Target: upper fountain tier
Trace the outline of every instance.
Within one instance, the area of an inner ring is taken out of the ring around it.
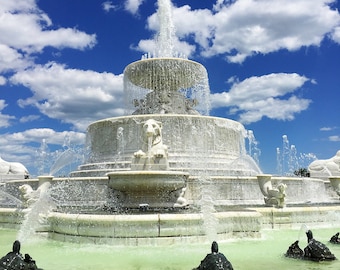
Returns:
[[[137,114],[198,114],[200,113],[205,115],[209,114],[210,103],[209,98],[210,93],[207,72],[204,66],[196,62],[181,58],[166,57],[144,59],[130,64],[125,68],[124,75],[124,87],[126,102],[128,113]],[[132,107],[133,105],[137,110]]]

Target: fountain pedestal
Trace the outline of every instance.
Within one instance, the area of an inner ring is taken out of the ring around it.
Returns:
[[[119,192],[117,200],[121,207],[128,208],[139,208],[143,205],[153,208],[172,208],[176,203],[182,191],[190,174],[184,172],[176,171],[123,171],[119,172],[108,173],[109,181],[109,187]]]

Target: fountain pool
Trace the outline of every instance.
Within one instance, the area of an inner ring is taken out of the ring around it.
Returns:
[[[84,270],[89,269],[112,270],[118,269],[135,270],[186,270],[197,267],[199,263],[210,250],[210,243],[204,244],[188,243],[184,245],[171,245],[164,247],[132,247],[104,245],[103,246],[52,241],[45,238],[37,237],[22,245],[21,253],[28,253],[36,260],[39,267],[51,270]],[[242,239],[219,242],[219,250],[232,262],[234,269],[270,270],[274,269],[287,270],[311,269],[315,270],[322,269],[334,270],[340,268],[340,260],[318,263],[287,258],[283,256],[289,245],[300,238],[300,246],[304,247],[306,243],[305,233],[298,230],[265,230],[261,239]],[[336,256],[340,259],[340,245],[333,245],[327,242],[332,235],[340,230],[340,226],[332,228],[322,229],[312,229],[316,239],[326,244]],[[13,240],[16,236],[17,230],[0,229],[0,254],[5,254],[11,249]]]

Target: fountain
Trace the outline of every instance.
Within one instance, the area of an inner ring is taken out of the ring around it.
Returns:
[[[200,64],[173,53],[173,31],[170,13],[170,0],[159,0],[160,30],[157,46],[158,50],[152,55],[144,56],[142,60],[129,64],[124,71],[124,87],[127,115],[103,119],[90,124],[87,131],[86,144],[89,153],[83,163],[67,177],[56,177],[44,174],[36,179],[17,179],[5,182],[0,187],[1,196],[0,227],[21,226],[21,232],[27,227],[34,228],[34,232],[43,232],[54,240],[99,244],[144,246],[196,242],[221,241],[236,237],[260,237],[262,229],[285,228],[296,228],[304,224],[315,226],[323,226],[337,221],[340,212],[339,201],[335,191],[327,187],[328,182],[320,178],[277,176],[263,174],[255,160],[246,153],[245,139],[248,135],[254,142],[253,132],[247,132],[241,123],[228,119],[209,116],[209,88],[207,70]],[[53,168],[55,172],[63,163],[72,160],[70,151],[66,151]],[[13,203],[5,205],[2,193],[19,200],[23,204]],[[24,233],[19,233],[20,240],[26,239]],[[28,216],[26,212],[38,211]],[[48,209],[41,206],[47,203]],[[37,219],[42,221],[37,225]]]

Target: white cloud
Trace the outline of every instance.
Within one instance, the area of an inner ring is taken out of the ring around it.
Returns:
[[[233,83],[229,92],[216,93],[211,95],[212,106],[213,108],[224,107],[230,107],[230,113],[239,114],[239,120],[243,123],[249,123],[259,121],[265,116],[272,119],[283,120],[290,120],[294,119],[294,114],[301,112],[303,110],[307,109],[311,101],[309,100],[296,97],[292,93],[299,89],[305,82],[309,81],[309,79],[294,73],[290,74],[283,73],[271,74],[258,77],[252,77],[240,82],[234,77],[228,81]]]
[[[331,35],[331,38],[336,42],[340,44],[340,26],[336,27],[333,31]]]
[[[178,8],[174,7],[173,18],[178,37],[183,41],[188,38],[187,42],[193,45],[192,39],[197,43],[197,50],[202,56],[209,57],[216,55],[225,55],[230,62],[241,63],[248,57],[258,53],[265,54],[283,49],[293,51],[305,46],[319,46],[324,37],[333,32],[332,38],[339,43],[340,37],[338,28],[340,23],[340,17],[337,10],[332,10],[329,5],[336,0],[298,0],[294,1],[278,0],[264,0],[260,1],[250,0],[240,0],[236,1],[226,0],[217,0],[214,6],[214,13],[207,9],[193,10],[187,5]],[[155,31],[159,28],[155,13],[148,19],[148,28]]]
[[[12,70],[22,69],[34,64],[31,57],[31,53],[40,53],[45,47],[50,46],[57,48],[70,48],[83,50],[94,46],[96,42],[96,37],[94,34],[90,35],[73,28],[55,28],[47,14],[40,10],[37,6],[35,0],[22,0],[12,1],[0,0],[0,72]]]
[[[340,136],[336,135],[332,136],[329,136],[329,140],[335,142],[340,142]]]
[[[32,65],[32,62],[29,56],[25,56],[20,52],[4,44],[0,44],[0,73],[4,72],[26,68],[28,66]]]
[[[10,126],[10,121],[15,118],[14,116],[6,115],[7,114],[2,114],[1,111],[6,107],[7,107],[6,101],[1,99],[0,100],[0,128],[5,128],[9,126]]]
[[[239,121],[245,124],[247,124],[261,120],[263,117],[267,117],[271,119],[282,120],[293,120],[295,115],[295,114],[307,109],[311,101],[306,99],[302,99],[295,96],[293,96],[286,100],[272,98],[268,98],[265,100],[259,100],[253,103],[249,102],[242,105],[240,109],[244,111],[240,115]]]
[[[111,2],[113,1],[106,1],[102,3],[103,10],[106,12],[108,12],[112,10],[115,10],[116,8],[116,6]]]
[[[29,116],[25,116],[21,118],[20,118],[19,122],[20,120],[20,123],[25,123],[34,121],[40,118],[40,116],[38,115],[27,115]]]
[[[287,49],[291,51],[296,50],[303,46],[319,45],[322,40],[333,28],[339,24],[340,20],[339,13],[326,5],[332,1],[326,0],[318,0],[314,1],[304,0],[291,1],[279,0],[274,1],[270,0],[259,1],[249,0],[240,0],[231,5],[221,9],[214,15],[215,29],[214,35],[209,37],[212,45],[208,47],[204,47],[204,55],[209,56],[219,54],[227,54],[230,62],[242,62],[245,58],[255,53],[262,53],[264,54],[282,49]],[[236,53],[231,53],[234,48]]]
[[[321,130],[319,131],[331,131],[337,128],[335,127],[323,127],[319,129]]]
[[[7,81],[7,79],[5,77],[1,76],[0,77],[0,86],[3,85],[5,85]]]
[[[46,14],[41,15],[40,11],[30,12],[24,12],[20,11],[16,13],[5,12],[0,15],[0,43],[5,44],[10,47],[22,50],[29,53],[40,52],[44,47],[49,46],[59,48],[63,48],[67,47],[77,49],[83,49],[94,46],[96,40],[95,35],[89,35],[76,29],[69,28],[47,29],[52,25]]]
[[[67,135],[70,139],[72,144],[83,144],[85,141],[85,134],[81,132],[68,131],[58,132],[52,129],[48,128],[34,128],[36,129],[31,129],[16,133],[10,134],[6,134],[0,138],[2,141],[7,140],[20,144],[25,144],[29,142],[41,143],[43,139],[49,144],[62,145]]]
[[[124,3],[125,10],[127,10],[129,12],[133,14],[137,14],[140,6],[144,1],[145,0],[126,0],[125,5]]]
[[[35,68],[19,72],[10,79],[13,84],[21,84],[29,88],[33,91],[33,96],[26,99],[17,101],[21,107],[29,106],[35,106],[42,113],[53,119],[58,119],[66,123],[70,123],[80,130],[84,130],[90,122],[107,117],[122,115],[124,110],[123,93],[123,75],[116,75],[109,73],[100,73],[93,71],[88,71],[73,69],[69,69],[62,65],[54,63],[50,63],[43,66],[36,66]]]
[[[36,147],[31,147],[32,143],[35,145],[40,145],[44,139],[48,145],[63,145],[66,137],[69,138],[71,145],[83,145],[85,141],[85,133],[79,132],[69,131],[57,132],[51,129],[47,128],[43,128],[39,129],[31,129],[21,132],[14,133],[10,134],[5,133],[0,136],[0,149],[1,157],[9,161],[14,161],[23,163],[31,172],[30,168],[37,168],[37,160],[31,157],[37,157],[39,154]]]

